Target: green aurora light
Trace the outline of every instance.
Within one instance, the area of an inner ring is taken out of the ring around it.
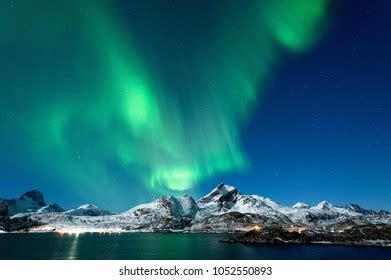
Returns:
[[[22,120],[15,128],[13,139],[28,139],[24,152],[38,165],[43,167],[70,184],[82,185],[82,193],[89,189],[101,194],[109,189],[113,196],[119,195],[123,184],[111,166],[138,179],[128,185],[141,185],[156,193],[169,193],[188,190],[204,180],[220,174],[247,170],[250,165],[240,141],[240,128],[247,122],[260,97],[263,87],[284,52],[299,53],[312,47],[322,33],[326,19],[327,0],[317,0],[229,1],[216,5],[213,19],[208,22],[204,37],[190,35],[191,55],[179,62],[188,69],[183,72],[176,70],[175,76],[182,82],[177,91],[171,91],[174,86],[168,82],[167,74],[155,69],[129,25],[125,25],[111,1],[100,1],[99,5],[92,1],[36,1],[20,1],[10,10],[0,9],[1,32],[7,39],[7,47],[18,49],[19,61],[25,60],[25,72],[14,78],[11,66],[7,80],[15,82],[3,85],[1,109],[12,108],[23,116]],[[18,85],[17,79],[25,81],[25,86]],[[27,18],[27,26],[20,18]],[[180,63],[173,58],[172,63]]]

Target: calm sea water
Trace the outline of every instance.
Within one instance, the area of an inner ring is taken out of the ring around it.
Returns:
[[[383,248],[322,245],[254,245],[222,243],[218,240],[226,239],[228,235],[214,234],[192,234],[170,233],[135,233],[109,234],[82,234],[78,236],[65,235],[61,236],[54,233],[35,233],[33,234],[0,234],[0,259],[293,259],[391,259],[391,248]]]

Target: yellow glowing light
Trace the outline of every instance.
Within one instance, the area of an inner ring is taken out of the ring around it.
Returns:
[[[262,231],[262,227],[258,225],[255,225],[253,229],[254,230],[257,232],[261,232]]]
[[[100,234],[104,233],[108,233],[108,234],[124,232],[124,230],[120,228],[102,228],[104,227],[98,228],[83,228],[75,227],[77,228],[71,227],[73,228],[64,228],[54,230],[62,236],[66,234],[70,235],[74,235],[78,236],[79,234],[86,233],[100,233]]]

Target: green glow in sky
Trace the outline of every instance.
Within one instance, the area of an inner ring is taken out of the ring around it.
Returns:
[[[6,13],[0,11],[0,30],[11,48],[17,48],[18,61],[27,61],[17,79],[8,77],[13,83],[1,86],[7,90],[7,97],[0,109],[13,108],[21,115],[21,122],[16,125],[14,137],[28,139],[25,153],[36,164],[45,168],[81,193],[90,191],[111,197],[119,196],[123,189],[138,187],[139,192],[166,193],[188,191],[201,182],[220,174],[243,171],[251,166],[241,143],[240,129],[249,119],[258,102],[264,85],[273,74],[274,68],[285,49],[296,53],[307,50],[319,40],[326,14],[326,0],[227,1],[213,7],[213,17],[205,23],[203,15],[194,20],[199,28],[177,37],[176,51],[165,47],[171,46],[169,41],[151,43],[140,35],[140,26],[129,21],[110,0],[99,6],[95,1],[56,1],[36,0],[33,7],[27,1],[19,1]],[[153,20],[157,21],[156,17],[145,21],[144,37],[159,38]],[[182,22],[166,26],[162,21],[161,34]],[[175,30],[170,30],[170,39],[175,38]],[[9,68],[10,75],[17,70]]]
[[[264,16],[271,31],[276,40],[284,46],[294,51],[301,51],[309,48],[315,42],[316,42],[321,33],[318,32],[324,18],[327,4],[327,0],[318,0],[314,1],[302,0],[280,0],[278,1],[272,1],[267,5],[265,5]]]

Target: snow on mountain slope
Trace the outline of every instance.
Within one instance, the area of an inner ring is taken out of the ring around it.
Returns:
[[[302,202],[298,202],[291,207],[294,209],[306,209],[310,208],[310,206]]]
[[[164,196],[150,203],[139,205],[120,215],[125,218],[133,221],[127,228],[132,229],[154,230],[158,229],[162,230],[177,229],[181,229],[188,225],[195,216],[198,210],[198,206],[192,197],[188,196],[177,198],[170,196]]]
[[[141,210],[150,212],[160,216],[185,216],[194,217],[195,213],[198,209],[197,205],[193,198],[189,196],[185,196],[180,198],[176,198],[172,196],[164,196],[150,203],[141,204],[135,207],[124,213],[125,214],[135,214],[136,212]]]
[[[315,206],[311,207],[311,209],[318,210],[326,210],[324,211],[331,210],[333,208],[332,204],[326,201],[323,201],[319,203]]]
[[[282,220],[285,222],[289,222],[289,219],[286,214],[289,213],[290,209],[275,202],[268,198],[261,197],[256,195],[240,195],[237,199],[236,204],[229,210],[232,212],[248,213],[261,215],[269,217],[273,217],[273,218]]]
[[[222,183],[208,194],[197,201],[198,206],[200,209],[196,216],[196,220],[201,220],[209,217],[212,215],[221,215],[230,212],[237,212],[245,214],[255,214],[265,216],[279,220],[284,223],[291,222],[285,213],[289,213],[290,209],[275,202],[268,198],[266,198],[256,195],[243,195],[235,188]]]
[[[373,210],[369,210],[365,209],[360,206],[356,204],[351,204],[353,203],[346,205],[343,208],[349,211],[349,212],[353,212],[365,215],[371,215],[378,214]]]
[[[317,205],[313,207],[310,208],[313,210],[322,211],[330,213],[338,213],[343,215],[354,216],[358,216],[363,214],[359,212],[353,209],[353,210],[347,207],[342,207],[334,206],[330,203],[326,201],[322,201]],[[363,211],[364,211],[364,209],[360,207]]]
[[[236,232],[241,232],[250,230],[259,225],[265,226],[269,226],[286,225],[279,220],[272,217],[264,216],[257,214],[246,213],[232,212],[227,212],[217,215],[212,215],[202,220],[194,221],[184,230],[187,232],[208,232],[213,233]]]
[[[196,214],[200,217],[205,217],[211,215],[216,215],[225,213],[229,211],[233,212],[248,213],[274,215],[280,215],[285,208],[272,200],[255,195],[242,195],[236,188],[221,183],[217,188],[213,189],[210,193],[197,201],[198,206],[201,210]]]
[[[229,211],[236,203],[237,199],[240,194],[238,190],[231,186],[226,185],[222,183],[215,188],[208,194],[197,201],[197,204],[199,208],[196,218],[198,220],[205,218],[211,215],[215,215],[223,213]]]
[[[104,210],[101,209],[94,205],[90,204],[80,205],[77,209],[73,209],[66,211],[65,210],[65,214],[72,216],[101,216],[112,215],[112,213],[108,211]]]
[[[184,230],[194,232],[222,232],[246,230],[255,225],[265,226],[270,225],[290,226],[295,225],[308,227],[343,226],[372,224],[391,223],[391,215],[386,211],[378,213],[372,210],[367,210],[355,204],[349,204],[343,207],[335,206],[325,200],[312,207],[302,203],[297,203],[291,207],[282,205],[270,199],[255,195],[243,195],[236,188],[221,183],[209,193],[201,198],[197,202],[190,196],[185,196],[178,198],[171,196],[163,196],[152,202],[139,205],[121,214],[112,214],[93,205],[87,204],[65,212],[57,205],[46,205],[38,192],[24,195],[23,202],[14,203],[16,200],[3,201],[1,214],[7,230],[16,230],[38,228],[57,230],[100,231],[104,229],[115,229],[140,232]],[[14,201],[12,205],[18,205],[18,211],[12,211],[13,215],[8,215],[9,201]],[[39,204],[45,205],[38,208]]]
[[[51,205],[47,205],[42,207],[37,210],[37,213],[41,213],[58,212],[64,212],[65,210],[61,208],[58,204],[49,204]]]
[[[197,211],[198,213],[199,208],[197,204],[193,198],[191,196],[185,195],[185,196],[178,198],[178,200],[180,204],[182,209],[181,210],[183,216],[190,218],[195,218]]]
[[[200,221],[213,215],[216,216],[231,212],[237,212],[245,214],[255,214],[269,217],[284,223],[298,224],[312,226],[318,226],[324,224],[337,223],[347,219],[361,216],[363,212],[366,213],[373,213],[370,211],[364,212],[364,210],[350,209],[346,207],[337,207],[326,201],[321,202],[315,206],[311,207],[303,203],[297,203],[291,207],[284,206],[270,199],[255,195],[242,195],[238,190],[231,186],[220,184],[217,188],[213,189],[209,194],[201,198],[197,203],[200,209],[196,216],[196,220]]]

